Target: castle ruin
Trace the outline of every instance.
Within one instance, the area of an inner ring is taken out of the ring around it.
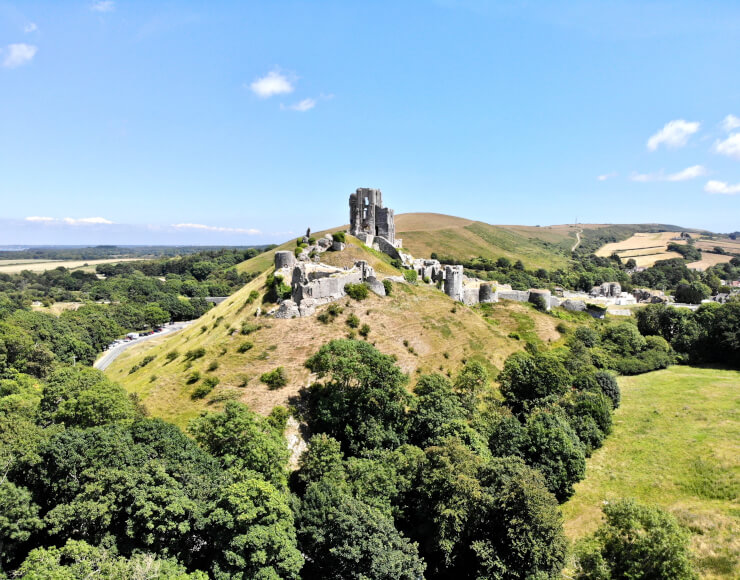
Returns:
[[[359,188],[349,197],[350,217],[350,234],[360,239],[368,245],[373,245],[374,238],[382,238],[395,248],[401,247],[400,240],[396,240],[395,235],[394,213],[392,209],[383,207],[382,198],[382,193],[379,189],[365,188]]]

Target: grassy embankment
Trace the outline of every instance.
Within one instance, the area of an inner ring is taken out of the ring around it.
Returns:
[[[395,284],[392,297],[379,297],[371,293],[362,303],[346,298],[337,303],[345,310],[332,322],[323,325],[316,316],[284,320],[254,316],[261,300],[246,304],[250,292],[255,289],[263,295],[266,272],[187,328],[174,335],[155,339],[128,349],[107,369],[106,374],[140,396],[151,413],[182,425],[205,408],[218,408],[228,399],[242,400],[257,412],[267,413],[276,405],[284,403],[310,382],[309,371],[303,366],[306,359],[329,340],[346,336],[350,330],[345,320],[352,313],[371,328],[368,340],[383,352],[396,355],[400,366],[413,377],[418,372],[456,373],[466,359],[480,360],[493,371],[501,368],[507,355],[523,348],[526,340],[559,341],[560,335],[555,328],[559,319],[535,311],[529,304],[503,303],[492,305],[484,310],[457,305],[440,290],[424,285]],[[369,261],[381,276],[398,274],[383,255],[370,251],[354,239],[345,252],[326,253],[323,260],[341,265],[361,258]],[[289,385],[272,391],[260,381],[260,375],[279,366],[286,368]],[[191,400],[191,394],[209,375],[219,378],[220,384],[203,400]],[[205,355],[189,362],[184,359],[187,352],[201,347],[205,349]],[[130,369],[149,355],[155,359],[131,374]],[[271,253],[253,258],[263,264],[270,263]],[[188,377],[197,370],[201,376],[198,381],[188,385]],[[256,329],[246,335],[240,334],[243,323]],[[249,341],[254,346],[240,354],[239,346]],[[168,363],[166,354],[175,351],[178,357]],[[254,264],[244,264],[240,269],[263,268]],[[515,332],[520,339],[508,337]],[[208,371],[215,362],[218,367]]]
[[[600,521],[602,502],[617,498],[632,497],[640,501],[659,505],[673,513],[692,533],[692,550],[702,576],[708,578],[740,578],[740,371],[675,366],[668,369],[639,376],[621,378],[622,404],[614,416],[614,430],[603,446],[588,460],[586,478],[577,485],[574,497],[563,506],[567,533],[571,539],[579,538],[595,530]]]

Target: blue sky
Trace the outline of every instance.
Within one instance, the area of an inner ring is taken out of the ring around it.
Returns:
[[[104,1],[0,2],[0,244],[95,243],[251,244],[284,240],[309,226],[316,230],[348,222],[347,196],[358,187],[379,187],[395,212],[430,211],[507,224],[663,222],[722,231],[740,230],[740,2],[506,2],[450,1],[166,2]]]

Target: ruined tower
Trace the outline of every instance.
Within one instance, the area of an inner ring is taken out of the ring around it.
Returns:
[[[359,238],[363,235],[377,236],[385,238],[392,246],[395,242],[395,234],[394,213],[392,209],[383,207],[382,198],[382,193],[379,189],[363,188],[358,188],[355,193],[351,194],[349,199],[350,213],[350,234]]]

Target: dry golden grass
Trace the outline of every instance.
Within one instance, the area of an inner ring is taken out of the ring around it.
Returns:
[[[596,256],[607,257],[615,253],[623,260],[633,258],[639,267],[651,267],[656,261],[683,257],[678,253],[666,251],[669,243],[685,244],[684,240],[674,239],[680,235],[676,232],[657,232],[651,233],[642,232],[634,234],[628,239],[618,242],[606,244],[597,250]]]
[[[131,261],[141,260],[141,258],[123,258],[121,259],[76,260],[6,260],[0,261],[0,273],[13,274],[26,270],[34,272],[42,272],[62,267],[72,270],[77,269],[83,269],[89,271],[94,271],[94,267],[99,264],[117,263]]]
[[[151,413],[183,425],[205,408],[220,408],[228,397],[243,401],[256,411],[266,415],[275,405],[284,404],[312,379],[303,363],[330,339],[346,337],[350,329],[346,324],[347,316],[354,314],[371,328],[368,340],[384,353],[396,355],[402,369],[413,377],[418,372],[456,373],[466,359],[480,360],[492,370],[501,368],[506,356],[524,347],[524,341],[507,338],[514,331],[524,338],[538,337],[544,341],[557,341],[561,336],[555,329],[558,319],[535,311],[531,306],[517,303],[495,304],[483,311],[458,305],[434,287],[395,284],[392,297],[379,297],[373,294],[361,303],[346,298],[336,303],[345,309],[332,323],[322,324],[315,316],[285,320],[254,316],[258,303],[244,305],[251,290],[262,291],[265,273],[181,332],[142,343],[128,349],[106,369],[106,374],[133,392],[138,392]],[[205,400],[194,401],[189,397],[197,384],[187,385],[187,376],[197,369],[203,377],[214,375],[221,382]],[[272,391],[259,381],[260,375],[282,365],[288,373],[289,385]],[[190,368],[184,361],[185,352],[200,347],[206,350],[205,356],[192,362]],[[146,355],[156,356],[153,362],[129,375],[130,369]],[[243,322],[261,325],[260,329],[247,336],[239,334]],[[246,341],[253,343],[253,349],[241,354],[236,351]],[[180,352],[177,359],[167,364],[165,354],[174,350]],[[359,248],[366,260],[379,264],[375,256]],[[208,373],[207,369],[214,360],[219,364],[216,370]]]
[[[734,257],[730,255],[715,254],[704,252],[703,251],[701,260],[687,264],[687,267],[694,269],[703,270],[715,265],[728,262]]]
[[[414,231],[421,230],[425,231],[452,228],[464,227],[475,222],[464,218],[434,213],[408,213],[395,216],[395,220],[396,232],[399,237],[401,232]]]
[[[48,307],[42,306],[32,306],[32,310],[42,312],[49,313],[54,315],[59,316],[62,312],[70,310],[76,310],[82,306],[83,306],[83,302],[56,302]]]

